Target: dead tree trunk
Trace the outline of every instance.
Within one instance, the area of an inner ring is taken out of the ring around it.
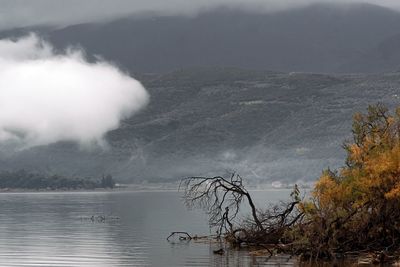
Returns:
[[[219,227],[219,234],[221,234],[221,229],[227,229],[226,224],[232,229],[231,222],[238,214],[241,204],[245,199],[248,202],[251,210],[252,218],[259,231],[264,231],[263,225],[258,217],[258,213],[255,205],[250,195],[243,185],[242,178],[236,174],[232,174],[230,178],[225,178],[221,176],[211,177],[191,177],[183,179],[181,183],[184,188],[184,199],[187,206],[190,207],[197,206],[206,210],[210,217],[210,225],[212,226]],[[227,212],[232,211],[231,214]]]
[[[184,187],[184,201],[189,208],[195,206],[205,209],[209,216],[209,222],[211,227],[216,227],[218,236],[225,232],[227,238],[231,240],[235,243],[262,244],[264,243],[275,244],[279,243],[286,230],[303,219],[303,213],[297,208],[300,201],[299,191],[296,185],[291,195],[292,201],[288,203],[282,203],[269,209],[262,211],[258,210],[249,192],[245,189],[241,177],[236,174],[232,174],[230,178],[225,178],[221,176],[211,177],[190,177],[182,180],[180,187]],[[246,220],[241,221],[235,228],[234,220],[237,216],[241,205],[243,201],[247,201],[251,211],[250,217]],[[244,235],[237,235],[241,233]]]

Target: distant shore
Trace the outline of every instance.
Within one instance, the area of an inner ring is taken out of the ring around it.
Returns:
[[[27,188],[0,188],[0,194],[3,193],[44,193],[61,192],[59,193],[68,192],[175,192],[179,191],[179,182],[174,183],[149,183],[127,184],[118,184],[113,188],[95,188],[91,189],[85,188],[54,188],[56,189],[48,188],[33,189]],[[291,190],[293,187],[274,187],[268,184],[265,185],[249,186],[249,190],[254,192],[259,191],[272,191]],[[303,187],[304,190],[310,187]]]
[[[65,192],[107,192],[118,191],[122,191],[122,189],[117,188],[109,189],[105,188],[87,189],[35,189],[15,188],[0,188],[0,194],[3,193],[36,193]]]

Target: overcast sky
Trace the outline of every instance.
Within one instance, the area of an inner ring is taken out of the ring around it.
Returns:
[[[124,16],[134,13],[149,12],[153,12],[171,14],[194,14],[199,11],[221,5],[242,6],[251,9],[271,11],[304,5],[315,2],[334,3],[342,2],[346,3],[361,2],[357,0],[0,0],[0,29],[47,24],[61,26],[80,23],[107,20]],[[365,0],[364,2],[381,5],[387,7],[399,9],[400,5],[400,0]]]

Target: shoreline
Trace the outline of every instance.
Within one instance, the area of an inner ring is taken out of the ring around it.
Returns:
[[[0,188],[0,194],[15,193],[112,193],[135,192],[180,192],[178,187],[169,187],[161,188],[158,186],[151,186],[133,185],[133,186],[110,188],[83,189],[35,189],[13,188]],[[250,188],[249,191],[252,192],[285,191],[289,191],[292,189],[286,188]]]
[[[34,189],[14,188],[1,188],[0,190],[0,194],[11,193],[44,193],[71,192],[108,192],[117,191],[121,189],[109,189],[105,188],[89,189]]]

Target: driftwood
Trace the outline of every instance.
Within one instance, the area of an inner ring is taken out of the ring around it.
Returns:
[[[176,232],[172,232],[167,238],[168,242],[170,239],[170,238],[176,235],[186,235],[184,236],[179,236],[179,240],[191,240],[193,239],[191,235],[189,233],[185,232],[178,231]]]
[[[166,237],[167,241],[171,241],[171,239],[172,237],[178,235],[182,235],[177,237],[181,241],[197,241],[210,240],[214,240],[215,238],[215,236],[206,236],[190,235],[189,233],[182,231],[174,231],[176,232],[171,232],[171,233],[167,238]]]
[[[79,218],[83,221],[86,221],[94,223],[104,223],[112,221],[116,221],[120,220],[120,217],[113,216],[97,215],[93,215],[89,217],[83,217]]]

